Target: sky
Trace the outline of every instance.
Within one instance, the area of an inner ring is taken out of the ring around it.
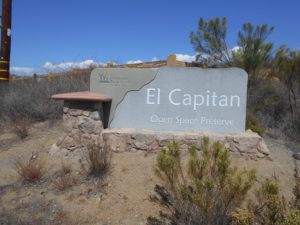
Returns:
[[[182,60],[191,61],[195,55],[195,51],[190,43],[189,34],[197,29],[198,21],[201,16],[207,20],[217,17],[227,17],[228,26],[227,41],[230,48],[236,47],[237,35],[244,22],[250,22],[256,25],[266,23],[276,28],[268,40],[274,42],[276,48],[283,44],[293,49],[300,49],[300,0],[294,0],[188,0],[182,1],[172,0],[138,0],[59,0],[13,0],[12,25],[11,72],[23,75],[68,69],[72,67],[78,67],[83,68],[89,65],[100,65],[107,62],[115,62],[119,64],[157,60],[165,60],[169,54],[177,54],[178,59]]]

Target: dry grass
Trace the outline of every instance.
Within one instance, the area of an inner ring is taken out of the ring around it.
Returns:
[[[0,85],[0,120],[1,126],[4,124],[13,122],[25,118],[33,122],[37,121],[54,120],[62,118],[62,109],[63,105],[61,101],[56,101],[50,98],[53,94],[76,91],[83,91],[88,90],[89,84],[89,77],[87,72],[86,75],[82,75],[78,72],[74,70],[74,74],[69,76],[54,76],[51,80],[46,77],[35,80],[34,79],[14,80],[5,85]],[[25,133],[23,129],[19,129],[19,124],[17,124],[17,131],[21,130],[21,136]]]
[[[89,165],[90,174],[101,177],[105,176],[109,170],[111,165],[111,161],[112,155],[110,151],[107,148],[99,146],[100,145],[96,143],[92,143],[87,146],[88,152],[88,156],[87,160]]]
[[[86,222],[82,217],[80,212],[76,212],[75,214],[71,215],[65,211],[62,211],[55,213],[54,217],[51,222],[45,224],[50,225],[77,225],[86,224],[87,220]]]
[[[14,133],[20,138],[22,139],[26,138],[29,134],[29,127],[30,123],[29,120],[25,119],[19,119],[15,120],[15,121],[11,123],[11,128]]]
[[[66,174],[68,175],[62,176],[57,178],[51,182],[55,189],[58,191],[62,192],[74,186],[77,182],[76,178],[71,174]]]
[[[62,161],[61,166],[60,172],[62,175],[66,175],[71,173],[72,171],[71,165],[67,164],[63,162]]]
[[[17,171],[20,180],[25,183],[34,183],[40,181],[44,175],[45,170],[45,166],[44,162],[37,158],[35,159],[31,159],[28,161],[27,161],[23,159],[16,160],[15,163],[16,173]]]
[[[63,162],[61,163],[61,167],[58,172],[58,177],[57,177],[51,181],[51,183],[57,191],[63,192],[64,191],[72,187],[77,184],[77,179],[73,176],[72,171],[72,169],[70,165]]]

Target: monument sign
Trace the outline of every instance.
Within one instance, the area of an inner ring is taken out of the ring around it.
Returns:
[[[219,133],[236,133],[245,131],[247,80],[247,72],[237,68],[215,69],[185,68],[162,67],[158,69],[100,68],[93,70],[91,77],[91,91],[111,96],[112,100],[109,119],[109,128],[129,128],[150,129],[160,131],[203,131]]]

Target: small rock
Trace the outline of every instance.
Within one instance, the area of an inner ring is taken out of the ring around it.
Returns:
[[[262,153],[261,154],[260,152],[256,154],[256,157],[259,158],[264,158],[266,155]]]
[[[77,142],[80,140],[77,140],[77,141],[72,138],[73,137],[67,136],[64,140],[60,147],[63,148],[69,149],[71,148],[75,148],[79,147],[79,143]]]
[[[71,132],[73,128],[77,128],[78,126],[78,121],[77,117],[69,116],[68,117],[66,116],[63,121],[64,129],[66,133]]]
[[[55,144],[53,144],[49,152],[51,154],[49,155],[54,155],[55,154],[59,151],[59,147]]]
[[[69,114],[73,116],[78,116],[82,115],[83,110],[77,109],[69,109]]]
[[[63,112],[66,113],[70,110],[69,109],[68,107],[63,107]]]
[[[62,137],[59,137],[57,142],[56,143],[57,146],[60,146],[64,140],[65,136],[60,136]]]
[[[224,147],[226,149],[230,149],[230,144],[227,142],[225,142]]]
[[[83,111],[82,114],[83,115],[87,117],[91,116],[90,115],[90,111]]]
[[[96,121],[95,120],[94,125],[93,133],[98,134],[100,134],[103,128],[102,121]]]
[[[79,127],[80,130],[85,133],[89,133],[89,134],[93,133],[93,131],[95,126],[94,122],[95,123],[94,121],[89,120],[85,121],[86,122],[80,124]]]
[[[270,155],[270,152],[267,146],[263,140],[261,140],[258,145],[258,147],[257,147],[259,152],[265,155]]]
[[[295,153],[292,155],[294,159],[299,160],[300,160],[300,153]]]
[[[90,118],[94,120],[100,120],[100,116],[98,111],[95,111],[90,113]]]

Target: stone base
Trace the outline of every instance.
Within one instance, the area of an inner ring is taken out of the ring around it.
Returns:
[[[85,102],[80,104],[76,102],[75,103],[71,102],[65,101],[63,112],[64,112],[63,117],[64,133],[59,139],[55,145],[61,149],[73,151],[87,145],[91,143],[102,143],[101,134],[103,128],[102,117],[103,119],[102,104],[91,103]]]
[[[104,145],[112,151],[117,152],[134,151],[138,150],[149,151],[156,151],[165,146],[173,140],[178,141],[182,149],[187,149],[189,144],[195,144],[200,151],[202,143],[202,138],[206,136],[209,137],[211,142],[217,141],[221,141],[227,149],[228,148],[232,152],[248,156],[252,158],[263,158],[269,156],[269,150],[261,137],[256,133],[249,130],[243,133],[235,134],[219,134],[196,132],[191,133],[175,132],[156,132],[152,130],[120,129],[104,129],[102,134]]]

